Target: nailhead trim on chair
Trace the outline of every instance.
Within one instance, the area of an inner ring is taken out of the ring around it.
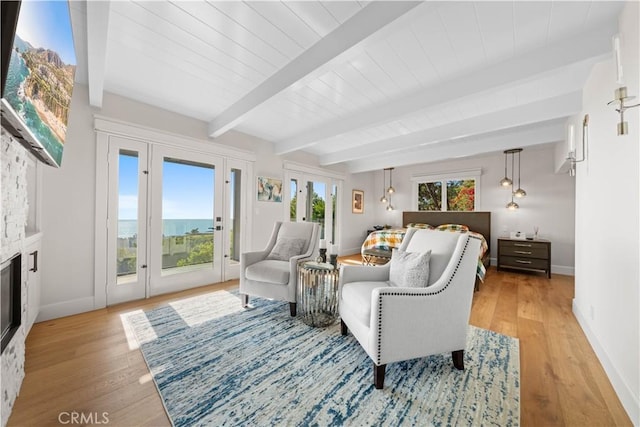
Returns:
[[[381,329],[382,319],[382,311],[383,296],[410,296],[419,297],[436,295],[444,291],[450,284],[453,280],[459,268],[459,266],[466,252],[468,246],[469,240],[468,238],[467,240],[453,272],[449,278],[445,286],[436,292],[429,292],[420,294],[399,292],[381,292],[379,295],[379,299],[378,330],[378,348],[376,365],[380,365],[381,351],[381,337],[382,333]],[[469,238],[476,238],[475,236],[469,236]]]

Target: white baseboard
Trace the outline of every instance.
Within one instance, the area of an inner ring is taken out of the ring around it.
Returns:
[[[39,322],[58,318],[81,313],[91,311],[95,309],[94,304],[94,296],[90,297],[86,297],[63,302],[45,305],[41,306],[35,322]]]
[[[640,400],[638,396],[634,396],[632,391],[617,370],[615,366],[611,361],[606,352],[593,332],[588,325],[587,318],[581,311],[574,298],[572,305],[572,310],[596,355],[603,367],[607,376],[623,406],[630,418],[633,425],[640,426]]]
[[[575,270],[573,266],[569,266],[555,265],[551,264],[551,272],[555,274],[574,276],[575,274]],[[497,266],[497,258],[490,258],[490,264],[493,266]]]
[[[551,272],[555,274],[573,276],[575,275],[575,271],[574,267],[570,266],[552,265],[551,268]]]

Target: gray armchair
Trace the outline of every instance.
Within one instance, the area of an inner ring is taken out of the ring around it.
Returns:
[[[270,239],[265,249],[261,251],[242,253],[240,259],[240,280],[239,289],[241,297],[242,306],[247,307],[249,300],[249,295],[289,302],[291,316],[296,316],[297,262],[314,259],[317,248],[319,235],[319,224],[308,222],[276,222]]]
[[[409,229],[400,247],[400,251],[424,254],[431,251],[427,266],[429,271],[428,280],[418,274],[417,283],[402,287],[390,282],[390,276],[396,276],[397,272],[392,272],[394,260],[383,266],[342,266],[340,276],[339,309],[342,336],[350,330],[372,360],[374,371],[374,383],[377,389],[383,388],[386,364],[447,352],[451,352],[454,366],[458,369],[464,369],[463,359],[477,264],[481,241],[467,234],[445,232],[422,229]],[[405,271],[400,270],[401,277],[406,277]]]

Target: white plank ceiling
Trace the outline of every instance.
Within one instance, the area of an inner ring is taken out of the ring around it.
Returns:
[[[344,165],[351,173],[493,152],[517,146],[531,146],[565,139],[564,119],[581,110],[581,90],[594,63],[612,57],[611,37],[617,32],[617,21],[623,2],[580,1],[374,2],[356,1],[117,1],[71,2],[78,63],[77,79],[89,85],[90,103],[100,108],[104,90],[208,122],[212,139],[233,128],[272,142],[279,155],[301,150],[317,155],[322,165]]]

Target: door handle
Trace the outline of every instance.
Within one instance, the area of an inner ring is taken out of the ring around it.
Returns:
[[[37,250],[29,254],[31,255],[29,256],[33,256],[33,267],[29,269],[29,271],[36,272],[38,271],[38,252]]]
[[[223,229],[224,228],[220,225],[218,225],[214,228],[218,231],[219,231]]]
[[[145,269],[148,267],[146,266],[148,265],[144,264],[139,267]]]

